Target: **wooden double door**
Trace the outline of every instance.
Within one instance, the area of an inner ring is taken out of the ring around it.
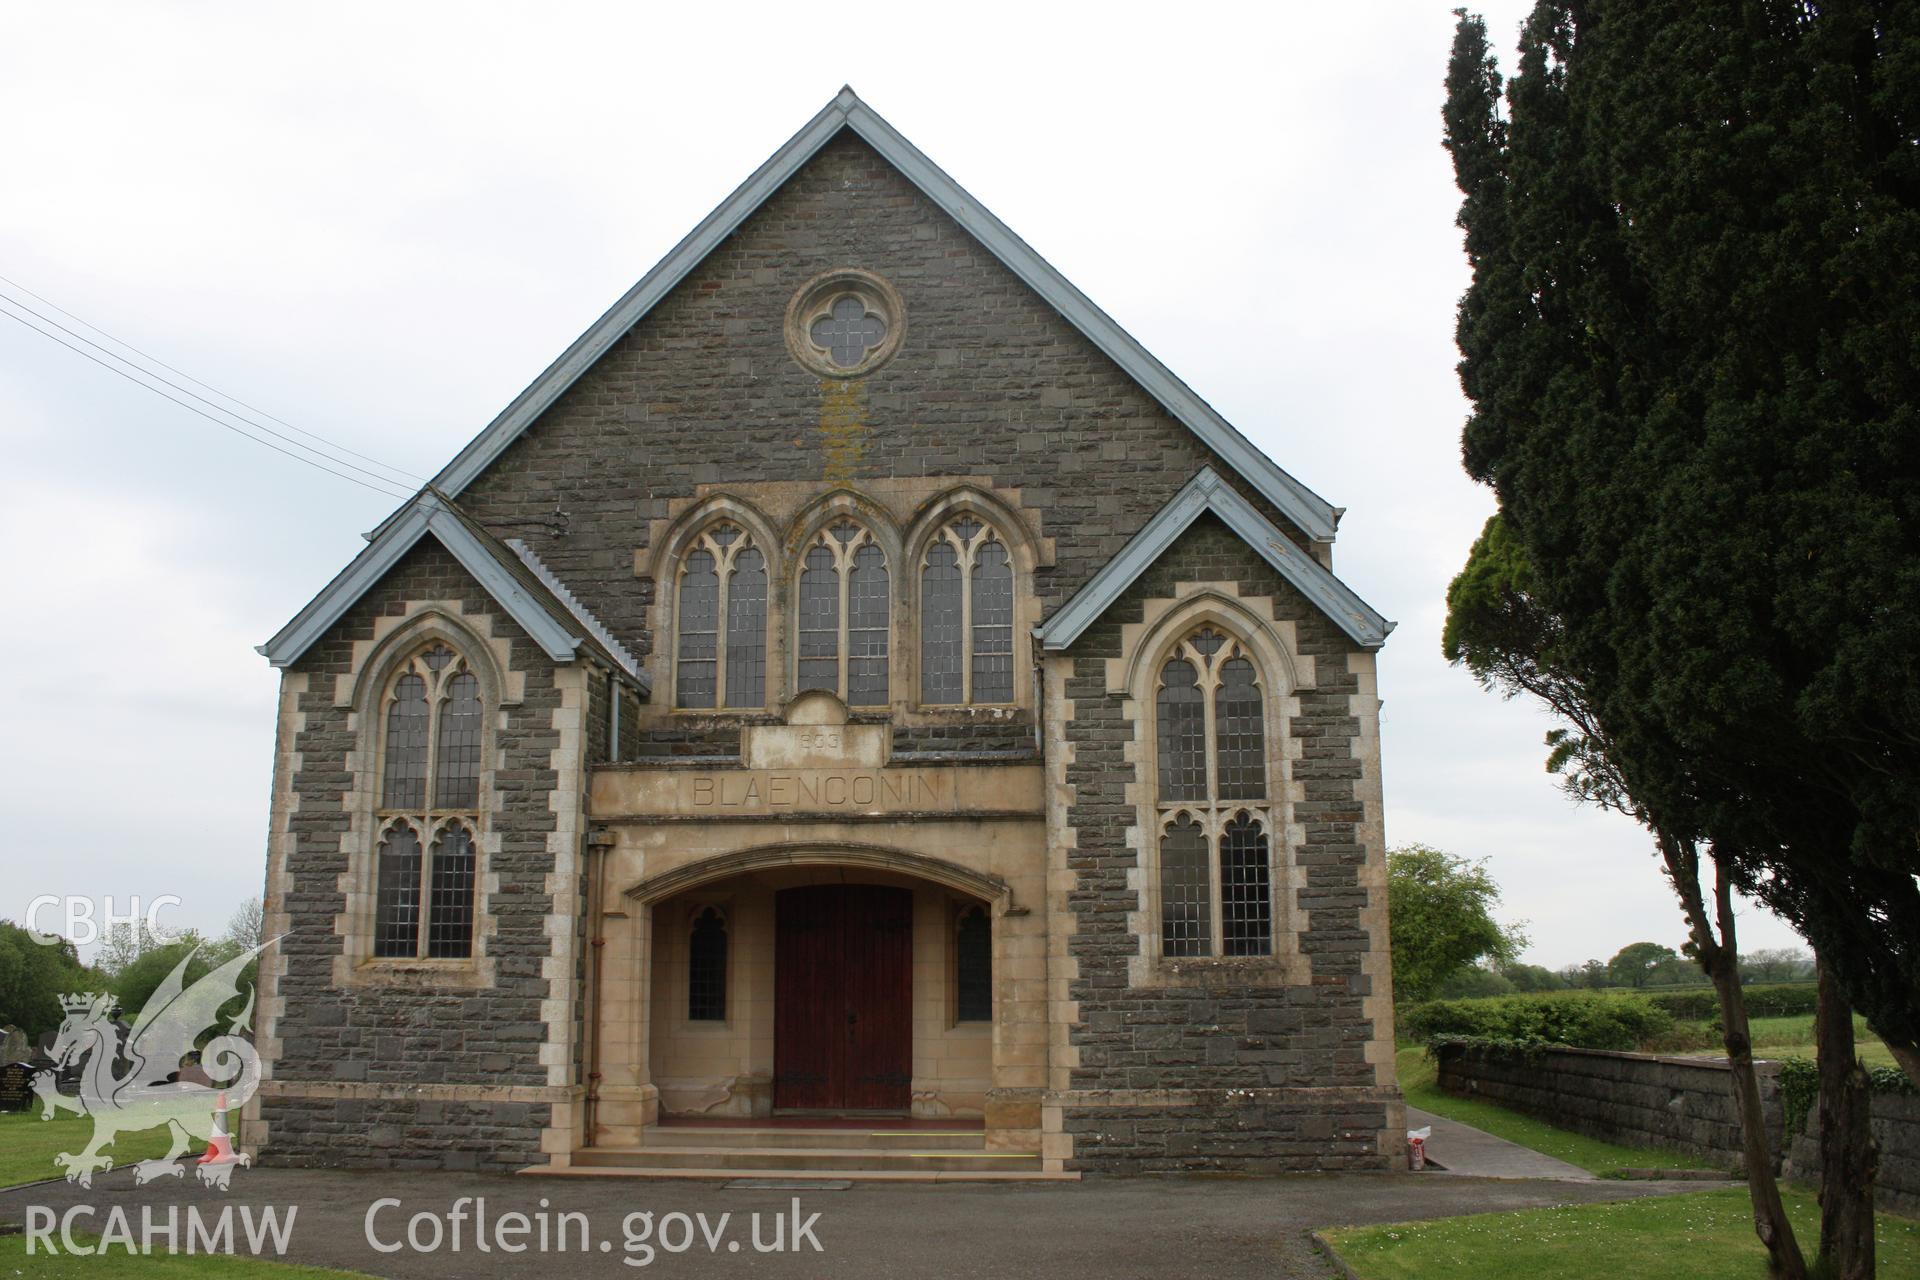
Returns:
[[[911,1096],[912,892],[880,885],[810,885],[779,891],[776,896],[774,1108],[787,1111],[908,1111]]]

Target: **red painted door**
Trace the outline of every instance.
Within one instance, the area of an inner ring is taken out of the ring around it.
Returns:
[[[908,890],[866,885],[819,885],[780,891],[776,898],[775,1107],[784,1110],[908,1110],[911,1084],[911,894]]]

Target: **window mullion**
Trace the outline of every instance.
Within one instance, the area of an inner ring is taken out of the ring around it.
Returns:
[[[843,703],[850,700],[848,674],[851,633],[850,620],[850,585],[852,562],[851,552],[843,545],[836,552],[837,562],[836,569],[839,606],[837,620],[837,669],[838,691]]]
[[[714,650],[715,654],[715,709],[723,709],[729,706],[726,683],[727,667],[727,655],[728,609],[731,556],[716,557],[717,583]]]
[[[960,632],[961,640],[962,705],[969,705],[973,702],[972,679],[972,651],[973,647],[971,595],[972,561],[969,553],[963,546],[959,555],[961,574],[960,584],[961,606]]]
[[[442,681],[436,681],[429,705],[427,741],[427,773],[424,787],[417,919],[415,957],[424,958],[427,954],[427,943],[430,920],[433,848],[435,835],[433,817],[437,807],[438,772],[440,739],[439,727],[444,704],[440,696]]]
[[[1210,667],[1204,668],[1202,695],[1204,756],[1206,768],[1208,875],[1212,955],[1216,957],[1224,955],[1224,899],[1220,862],[1221,819],[1219,797],[1216,731],[1216,695],[1218,687],[1216,673]]]

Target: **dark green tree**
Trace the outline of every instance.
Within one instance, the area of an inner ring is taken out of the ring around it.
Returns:
[[[1651,942],[1635,942],[1622,947],[1607,964],[1608,971],[1615,985],[1638,988],[1646,986],[1662,966],[1679,958],[1671,947]]]
[[[1600,739],[1573,725],[1562,764],[1605,759],[1601,775],[1650,820],[1670,871],[1710,856],[1717,884],[1728,879],[1790,920],[1917,1083],[1920,1079],[1920,582],[1920,35],[1920,9],[1909,0],[1542,0],[1528,22],[1506,101],[1479,22],[1463,18],[1450,72],[1446,135],[1465,197],[1460,219],[1475,277],[1458,316],[1462,383],[1474,406],[1463,439],[1467,471],[1496,490],[1506,533],[1524,549],[1543,615],[1553,619],[1552,667],[1581,686]],[[1858,1237],[1835,1244],[1834,1270],[1856,1273]],[[1776,1269],[1791,1269],[1785,1252],[1770,1238]]]
[[[1460,307],[1461,376],[1473,409],[1463,437],[1467,471],[1496,490],[1506,533],[1526,550],[1563,667],[1579,673],[1608,732],[1613,760],[1637,800],[1708,838],[1738,884],[1794,923],[1917,1082],[1920,1078],[1920,581],[1920,9],[1909,3],[1824,4],[1782,0],[1550,0],[1535,7],[1506,98],[1477,26],[1456,47],[1446,114],[1474,280]]]
[[[1480,960],[1506,962],[1515,959],[1527,941],[1521,928],[1500,925],[1491,912],[1500,900],[1500,890],[1482,865],[1418,843],[1388,851],[1390,933],[1396,997],[1410,1003],[1433,997],[1446,982]]]
[[[59,1026],[64,1016],[58,998],[63,995],[103,989],[100,976],[80,963],[72,943],[62,939],[43,945],[28,930],[9,921],[0,921],[0,1025],[16,1025],[34,1039]]]

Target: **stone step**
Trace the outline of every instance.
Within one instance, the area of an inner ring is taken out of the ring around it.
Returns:
[[[732,1171],[745,1177],[745,1171],[874,1172],[970,1172],[984,1174],[1040,1171],[1042,1161],[1037,1153],[846,1147],[754,1147],[712,1146],[596,1148],[573,1153],[573,1163],[580,1168]]]
[[[546,1177],[618,1177],[672,1180],[759,1180],[832,1183],[847,1182],[942,1183],[965,1182],[1049,1182],[1082,1180],[1079,1172],[1049,1172],[1039,1169],[1037,1159],[1032,1170],[961,1169],[948,1171],[919,1168],[870,1168],[831,1170],[757,1169],[695,1169],[657,1166],[583,1165],[576,1163],[568,1167],[533,1166],[519,1171],[523,1175]]]
[[[645,1130],[643,1147],[649,1149],[700,1147],[795,1148],[855,1148],[877,1150],[940,1151],[984,1151],[986,1138],[982,1129],[890,1129],[880,1124],[871,1129],[821,1127],[740,1127],[659,1125]]]

